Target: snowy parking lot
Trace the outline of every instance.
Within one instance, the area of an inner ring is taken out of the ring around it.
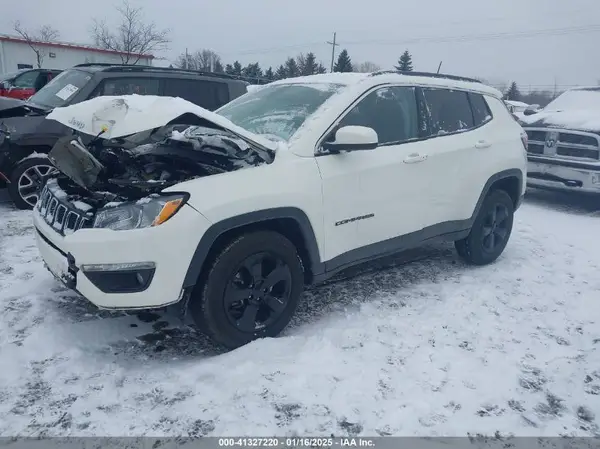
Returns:
[[[0,435],[38,435],[223,435],[462,435],[469,433],[531,435],[600,435],[600,215],[593,199],[581,200],[555,194],[532,193],[517,214],[513,235],[504,255],[494,264],[476,269],[461,263],[450,245],[431,246],[394,259],[386,266],[367,266],[358,276],[307,291],[296,319],[280,338],[257,341],[226,354],[164,315],[145,313],[137,315],[100,311],[56,282],[44,268],[35,246],[30,213],[13,210],[7,203],[0,206]]]

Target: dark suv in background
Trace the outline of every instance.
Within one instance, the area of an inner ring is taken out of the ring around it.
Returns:
[[[148,66],[97,64],[81,64],[64,71],[26,101],[0,97],[0,184],[6,184],[11,198],[19,209],[31,209],[37,201],[40,186],[45,182],[45,178],[55,170],[46,155],[52,148],[58,139],[73,131],[53,120],[45,120],[46,115],[57,107],[67,106],[99,96],[136,94],[180,97],[209,110],[213,110],[246,93],[248,83],[239,77],[228,75]]]

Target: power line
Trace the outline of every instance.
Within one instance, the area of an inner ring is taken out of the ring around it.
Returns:
[[[409,39],[401,41],[402,44],[425,43],[439,43],[462,42],[502,39],[514,39],[514,38],[561,35],[590,32],[596,32],[600,31],[600,25],[584,25],[586,26],[568,27],[517,32],[489,33],[474,35],[468,35],[450,36],[442,38],[436,37],[425,37]],[[362,41],[348,42],[348,45],[398,45],[400,41],[367,40]]]
[[[542,36],[561,36],[573,34],[600,32],[600,25],[584,25],[582,26],[543,29],[518,32],[502,33],[492,33],[465,35],[424,37],[416,38],[409,38],[401,40],[368,40],[352,41],[345,43],[348,45],[403,45],[419,43],[457,43],[486,40],[509,39],[513,39]],[[255,55],[288,50],[309,48],[324,45],[320,42],[306,42],[308,43],[266,48],[236,52],[237,55]],[[326,42],[331,45],[331,42]]]
[[[515,17],[499,16],[495,16],[493,17],[485,17],[473,19],[464,19],[452,21],[444,21],[443,24],[445,27],[449,25],[461,25],[473,23],[479,24],[489,22],[505,22],[509,21],[513,23],[515,22]],[[544,17],[536,17],[537,19],[554,18],[559,18],[565,20],[563,18],[583,14],[589,15],[589,8],[583,8],[585,9],[558,11],[552,11],[552,13]],[[428,26],[435,27],[439,27],[439,22],[433,22],[430,20],[419,22],[411,22],[409,26],[420,29]],[[350,33],[354,33],[364,31],[364,28],[356,29],[337,29],[340,31]],[[525,16],[529,24],[531,22],[529,17]]]

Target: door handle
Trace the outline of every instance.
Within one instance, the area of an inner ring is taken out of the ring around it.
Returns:
[[[491,146],[491,143],[487,141],[483,140],[480,140],[476,142],[475,147],[479,149],[483,149],[488,148]]]
[[[414,153],[409,155],[402,161],[407,164],[412,164],[422,162],[426,160],[428,156],[427,155],[423,155],[416,153]]]

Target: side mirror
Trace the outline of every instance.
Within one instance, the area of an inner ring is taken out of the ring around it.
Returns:
[[[375,130],[371,128],[362,126],[345,126],[338,129],[335,135],[335,140],[332,142],[326,142],[323,144],[323,148],[328,151],[334,153],[338,153],[342,151],[348,152],[353,151],[374,150],[378,145],[378,136]]]
[[[8,90],[12,87],[11,86],[10,82],[6,81],[0,81],[0,89],[7,90]]]
[[[525,110],[523,113],[525,116],[529,116],[537,113],[538,112],[534,109],[530,107],[526,109]]]

